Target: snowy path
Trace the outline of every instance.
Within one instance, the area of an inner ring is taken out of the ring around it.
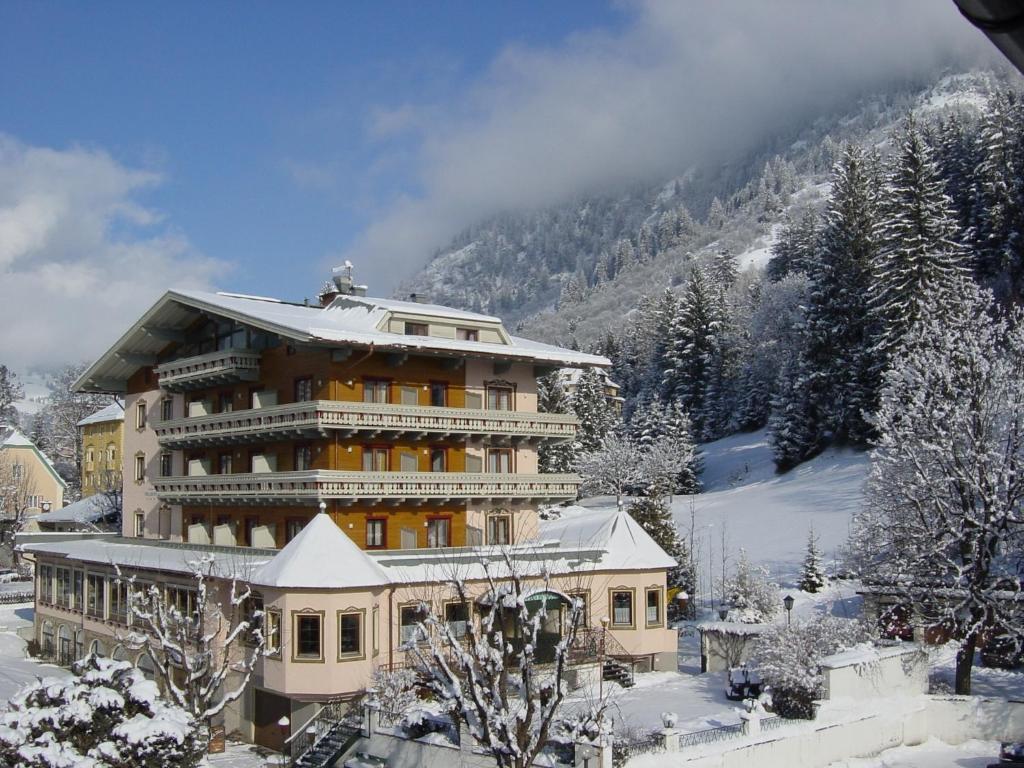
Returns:
[[[7,605],[0,607],[0,702],[5,702],[19,690],[23,685],[40,677],[53,677],[68,676],[68,672],[60,667],[50,664],[43,664],[27,657],[26,644],[16,633],[18,629],[32,624],[33,610],[32,603],[22,605]]]
[[[931,739],[923,744],[911,747],[898,747],[887,750],[874,757],[849,759],[830,764],[827,768],[954,768],[983,768],[998,761],[999,743],[974,740],[969,741],[957,746],[948,745],[936,739]]]

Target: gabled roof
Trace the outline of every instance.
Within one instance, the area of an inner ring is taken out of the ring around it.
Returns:
[[[7,448],[27,449],[35,454],[62,488],[67,488],[67,483],[60,475],[52,462],[31,440],[15,427],[4,428],[0,426],[0,450]]]
[[[564,548],[582,547],[603,550],[604,554],[600,558],[598,568],[602,570],[645,570],[675,567],[676,563],[651,537],[627,511],[615,509],[590,509],[574,505],[563,510],[560,518],[541,522],[539,526],[539,537],[544,540],[553,539],[559,541]]]
[[[124,420],[124,405],[119,401],[115,401],[79,421],[76,426],[80,427],[95,424]]]
[[[313,517],[300,533],[267,563],[254,573],[252,581],[257,585],[282,588],[334,589],[380,586],[390,583],[390,578],[378,564],[354,544],[326,513],[321,512]]]
[[[110,515],[116,514],[117,510],[109,498],[102,494],[96,494],[77,501],[63,508],[41,513],[33,518],[36,522],[49,523],[93,523],[101,520]]]
[[[498,318],[434,305],[345,295],[337,297],[326,307],[290,303],[271,298],[187,290],[171,290],[158,300],[75,384],[76,389],[100,392],[122,392],[129,377],[146,364],[155,365],[157,355],[167,346],[167,334],[186,330],[201,313],[223,317],[298,342],[448,356],[492,358],[562,366],[609,366],[607,358],[507,335],[508,343],[469,341],[431,336],[413,336],[386,330],[386,321],[395,311],[492,325],[504,334]]]

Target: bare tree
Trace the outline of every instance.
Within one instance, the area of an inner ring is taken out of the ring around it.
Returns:
[[[250,585],[233,578],[214,578],[212,558],[193,563],[194,591],[153,584],[143,588],[136,587],[135,576],[128,578],[128,603],[133,631],[121,640],[135,649],[143,649],[151,660],[162,689],[170,700],[207,725],[231,703],[240,698],[248,685],[257,662],[264,654],[263,615],[262,606],[255,603]]]
[[[583,479],[583,492],[589,494],[606,493],[615,494],[618,508],[623,508],[623,496],[632,488],[640,484],[645,479],[642,465],[643,454],[634,441],[612,432],[605,436],[602,447],[595,451],[581,455],[578,460],[577,468]]]
[[[473,602],[464,579],[452,578],[451,587],[467,621],[455,626],[422,603],[423,618],[418,626],[417,641],[408,646],[430,688],[440,700],[449,704],[481,747],[489,753],[499,768],[524,768],[532,764],[546,744],[558,720],[566,692],[566,677],[584,609],[581,599],[572,599],[561,622],[561,636],[552,648],[543,648],[542,629],[549,618],[547,601],[542,599],[531,609],[526,598],[550,588],[550,576],[546,569],[535,579],[526,575],[524,562],[506,551],[498,562],[482,562],[485,587],[483,595]],[[479,613],[479,626],[471,619],[475,608]],[[550,661],[541,655],[550,652]]]
[[[0,454],[0,542],[4,550],[5,558],[9,553],[13,563],[17,558],[13,550],[14,534],[20,531],[26,521],[28,510],[32,508],[38,493],[36,485],[25,465]]]

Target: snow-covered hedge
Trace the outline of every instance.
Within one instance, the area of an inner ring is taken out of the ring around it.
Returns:
[[[73,677],[64,679],[46,678],[27,685],[10,700],[8,710],[0,714],[0,765],[53,768],[192,768],[200,763],[205,748],[197,724],[186,711],[160,700],[157,687],[128,662],[89,656],[75,665]]]

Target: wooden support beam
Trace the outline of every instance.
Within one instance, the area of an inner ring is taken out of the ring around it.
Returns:
[[[119,352],[114,355],[126,364],[140,366],[153,366],[157,364],[157,359],[156,355],[150,354],[139,354],[123,352]]]

